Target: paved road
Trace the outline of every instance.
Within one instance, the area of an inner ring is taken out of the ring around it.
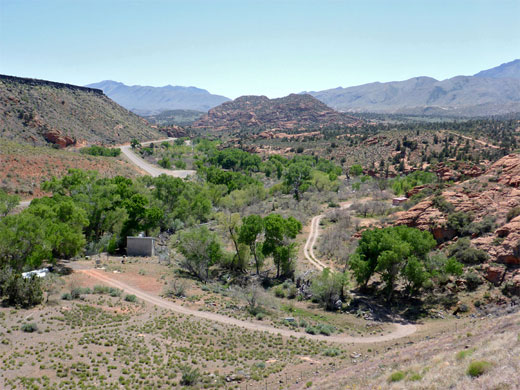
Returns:
[[[174,170],[164,169],[151,164],[146,161],[134,153],[130,145],[120,146],[122,153],[127,157],[129,161],[148,174],[154,177],[164,174],[175,177],[184,178],[190,175],[193,175],[197,172],[193,170]],[[149,145],[149,144],[175,140],[176,138],[161,139],[163,140],[150,141],[141,143],[141,145]]]
[[[395,329],[390,333],[384,335],[361,337],[355,337],[344,335],[327,336],[319,335],[313,335],[298,332],[287,329],[281,329],[253,322],[244,321],[214,313],[194,310],[145,292],[135,287],[118,280],[112,275],[101,270],[89,269],[81,269],[76,272],[81,272],[106,284],[123,290],[128,293],[136,295],[138,298],[157,306],[185,315],[191,315],[195,317],[255,331],[262,331],[287,337],[305,338],[317,341],[325,341],[343,344],[363,344],[390,341],[412,335],[416,330],[416,326],[412,324],[393,323]]]

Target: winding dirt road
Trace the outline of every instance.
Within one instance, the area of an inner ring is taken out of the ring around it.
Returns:
[[[290,337],[305,338],[317,341],[324,341],[345,344],[363,344],[390,341],[412,335],[416,330],[416,326],[412,324],[406,324],[394,323],[395,330],[388,334],[376,336],[360,337],[355,337],[344,335],[328,336],[307,334],[285,329],[280,329],[265,325],[236,319],[214,313],[194,310],[188,308],[143,291],[142,290],[118,280],[101,270],[89,269],[76,271],[81,272],[106,284],[123,290],[128,293],[133,294],[140,299],[157,306],[181,314],[234,326],[254,331],[262,331],[274,334],[279,334],[285,337]]]
[[[322,262],[315,256],[314,251],[314,247],[319,236],[319,228],[321,219],[323,218],[325,214],[321,214],[312,218],[311,223],[311,228],[306,242],[304,248],[304,257],[316,268],[321,271],[328,266]],[[340,209],[346,209],[350,207],[353,202],[344,202],[340,204]]]
[[[186,178],[187,176],[195,174],[195,170],[172,170],[160,168],[149,163],[134,153],[130,145],[122,145],[124,146],[119,146],[122,152],[128,159],[132,163],[145,172],[154,177],[164,174],[175,177],[182,178]],[[166,142],[175,140],[177,138],[169,138],[165,139],[153,141],[143,142],[142,141],[141,145],[148,145],[153,143]]]

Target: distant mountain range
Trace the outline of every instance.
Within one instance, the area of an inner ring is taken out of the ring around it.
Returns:
[[[402,81],[382,83],[378,82],[345,88],[338,88],[314,92],[305,92],[315,97],[334,109],[345,112],[365,112],[444,116],[479,116],[496,115],[514,112],[520,112],[520,60],[513,61],[488,70],[481,71],[473,76],[458,76],[441,81],[428,77],[417,77]]]
[[[99,82],[87,85],[87,87],[100,89],[110,98],[122,106],[139,115],[144,116],[155,115],[163,111],[172,110],[185,110],[208,111],[209,109],[229,100],[227,97],[211,94],[206,90],[194,87],[168,86],[161,87],[141,86],[128,86],[122,83],[109,80]]]
[[[332,109],[312,96],[304,94],[292,94],[286,97],[274,99],[270,99],[265,96],[242,96],[232,101],[226,102],[212,109],[204,116],[192,124],[193,128],[219,131],[234,130],[281,130],[291,132],[297,132],[303,130],[318,129],[333,126],[347,126],[356,123],[361,123],[358,119]]]

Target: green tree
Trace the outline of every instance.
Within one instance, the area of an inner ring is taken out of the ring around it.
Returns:
[[[296,245],[290,240],[295,239],[302,227],[301,223],[292,217],[285,219],[280,214],[270,214],[264,218],[263,222],[264,226],[265,237],[262,247],[262,251],[265,256],[272,256],[274,263],[277,268],[277,278],[281,276],[288,276],[293,270],[293,261],[295,254]]]
[[[246,249],[250,249],[244,243],[240,242],[239,237],[242,222],[239,213],[218,213],[217,219],[233,244],[235,252],[229,265],[232,270],[241,272],[245,271],[247,266],[248,254]]]
[[[239,242],[240,242],[246,245],[250,248],[250,252],[253,256],[255,262],[256,272],[258,275],[263,264],[263,255],[260,249],[261,246],[258,241],[260,236],[262,233],[264,228],[264,224],[261,216],[257,215],[250,215],[250,216],[243,218],[241,227],[239,233]]]
[[[350,259],[350,266],[358,283],[366,286],[373,274],[378,273],[385,283],[388,300],[392,298],[397,280],[400,276],[407,283],[410,293],[417,292],[428,276],[424,264],[425,256],[435,247],[436,242],[431,233],[406,226],[396,226],[380,229],[366,230],[363,234],[356,251]]]
[[[20,198],[16,195],[11,195],[7,194],[4,190],[0,189],[0,217],[3,217],[7,215],[19,204]]]
[[[300,201],[301,197],[301,193],[305,192],[308,187],[310,183],[311,173],[311,168],[304,163],[298,162],[290,165],[285,175],[285,184],[290,188],[293,193],[296,200]]]

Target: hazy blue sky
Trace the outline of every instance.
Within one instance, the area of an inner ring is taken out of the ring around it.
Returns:
[[[197,86],[232,98],[245,94],[264,94],[272,98],[294,92],[356,85],[369,82],[399,80],[425,74],[440,79],[462,74],[471,74],[520,57],[520,0],[320,0],[314,1],[298,0],[198,0],[176,1],[145,0],[137,1],[109,0],[0,0],[0,73],[46,79],[82,85],[107,79],[121,81],[127,84]]]

